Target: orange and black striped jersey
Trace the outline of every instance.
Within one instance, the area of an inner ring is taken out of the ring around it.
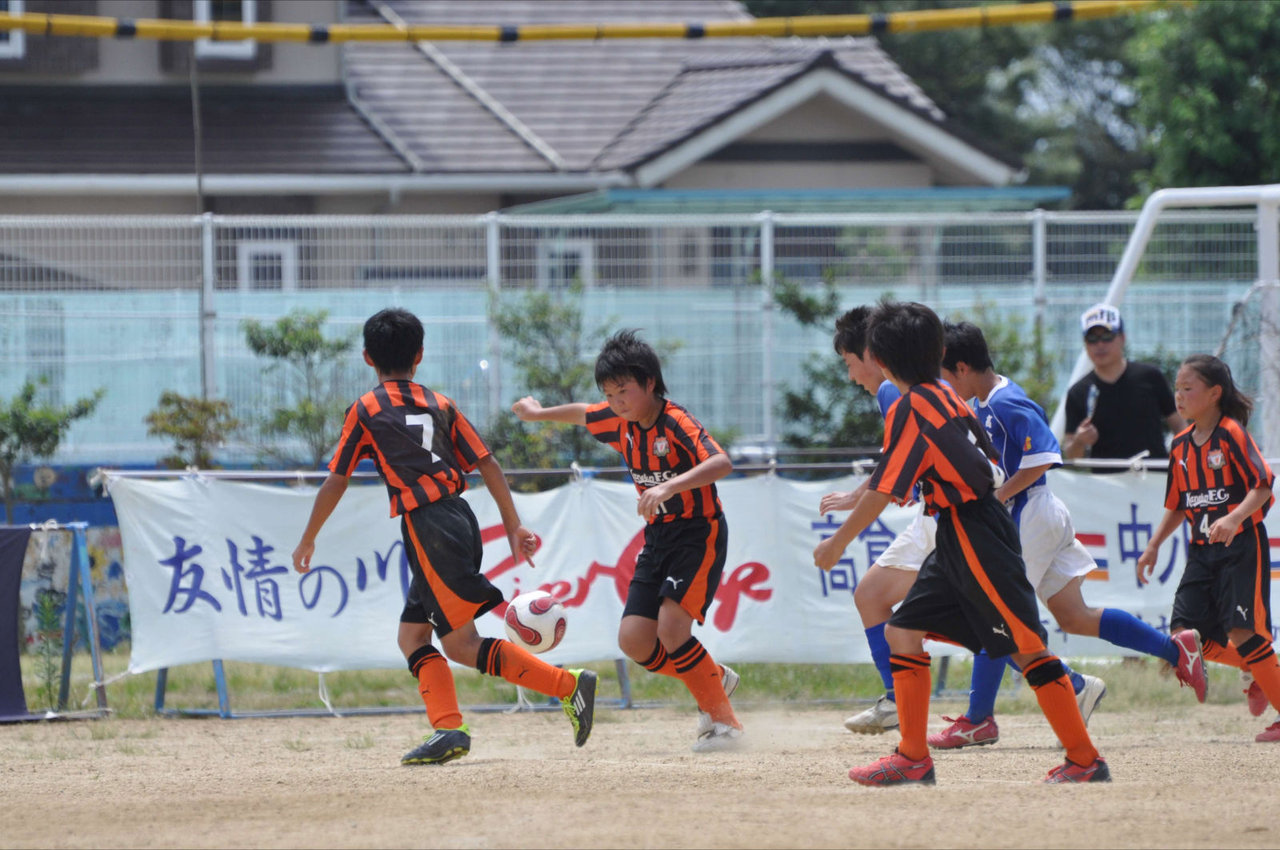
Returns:
[[[331,472],[350,478],[361,458],[371,457],[388,490],[392,517],[409,512],[419,506],[466,490],[464,473],[473,471],[479,461],[490,454],[485,444],[451,399],[408,380],[389,380],[363,395],[347,412],[341,437],[329,466]]]
[[[1248,431],[1236,420],[1223,416],[1203,445],[1197,445],[1192,437],[1194,425],[1175,436],[1171,444],[1166,489],[1165,508],[1171,511],[1183,511],[1191,527],[1192,544],[1206,544],[1211,524],[1239,506],[1249,491],[1263,486],[1272,487],[1274,480],[1273,474]],[[1274,501],[1273,497],[1242,523],[1241,530],[1247,529],[1261,522]]]
[[[958,504],[981,498],[994,490],[994,450],[986,433],[967,404],[947,385],[934,381],[914,385],[887,411],[883,454],[869,482],[870,488],[899,500],[908,499],[913,485],[919,482],[921,498],[928,512],[934,514]]]
[[[664,406],[653,427],[644,428],[613,413],[607,401],[588,406],[586,413],[586,426],[595,439],[612,447],[621,454],[639,492],[682,474],[723,450],[698,421],[679,405],[664,399]],[[678,518],[717,517],[723,512],[715,485],[709,484],[677,494],[667,500],[650,522],[667,522]]]

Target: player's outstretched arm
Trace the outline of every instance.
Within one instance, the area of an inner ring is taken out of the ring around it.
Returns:
[[[1146,547],[1135,564],[1136,578],[1139,585],[1144,585],[1149,582],[1155,566],[1159,547],[1177,528],[1183,520],[1183,514],[1179,511],[1171,511],[1166,509],[1160,522],[1154,531]]]
[[[513,404],[512,411],[521,421],[554,421],[568,424],[585,426],[588,405],[584,403],[572,403],[543,408],[539,401],[530,396],[526,396]]]
[[[853,510],[832,536],[822,541],[814,550],[814,564],[824,570],[830,570],[837,564],[848,545],[877,518],[891,500],[890,496],[874,490],[868,490],[859,499]]]
[[[527,560],[531,567],[534,566],[531,557],[536,551],[539,545],[539,540],[536,534],[523,526],[516,510],[509,486],[499,464],[492,455],[486,455],[477,464],[477,468],[490,494],[498,508],[514,560],[518,564],[522,559]]]
[[[308,572],[315,547],[315,538],[325,522],[339,502],[346,491],[349,481],[346,477],[331,472],[326,478],[317,492],[307,525],[293,554],[293,564],[296,571],[303,573]]]
[[[870,478],[866,478],[852,491],[848,492],[840,491],[825,494],[820,501],[819,511],[820,515],[835,511],[851,510],[857,503],[862,494],[868,489]]]

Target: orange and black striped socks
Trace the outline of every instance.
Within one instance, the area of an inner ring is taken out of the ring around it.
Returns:
[[[419,683],[418,688],[426,709],[429,722],[433,729],[456,729],[462,726],[463,722],[457,700],[454,680],[447,661],[442,654],[429,643],[414,651],[408,658],[408,667]]]
[[[645,669],[657,674],[680,678],[673,662],[660,641],[655,638],[654,650],[648,658],[640,663]]]
[[[1024,678],[1033,689],[1042,711],[1065,750],[1067,759],[1080,766],[1090,766],[1098,757],[1098,752],[1092,743],[1079,708],[1074,690],[1060,659],[1053,655],[1047,655],[1028,662],[1023,669]]]
[[[686,686],[695,699],[700,710],[709,714],[713,721],[738,728],[742,728],[724,691],[721,668],[694,636],[669,655],[674,666],[677,676]]]
[[[891,654],[889,660],[895,694],[901,737],[898,751],[905,757],[917,762],[928,756],[927,727],[931,687],[930,656],[927,652],[913,655]]]
[[[552,666],[511,642],[495,638],[486,638],[482,640],[475,667],[482,673],[502,678],[509,682],[545,695],[560,698],[569,696],[577,685],[573,675],[566,670]]]
[[[1272,644],[1267,636],[1256,634],[1238,647],[1238,651],[1244,660],[1246,668],[1260,687],[1273,708],[1280,710],[1280,667]]]

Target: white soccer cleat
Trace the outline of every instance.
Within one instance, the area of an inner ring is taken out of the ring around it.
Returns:
[[[875,704],[861,712],[845,719],[844,726],[851,732],[858,734],[881,734],[887,731],[898,728],[899,724],[896,704],[885,695],[879,698]]]
[[[1080,674],[1084,682],[1084,686],[1076,696],[1081,715],[1086,725],[1088,724],[1090,717],[1107,691],[1105,684],[1100,678],[1084,674]]]
[[[727,665],[721,664],[722,680],[722,685],[726,697],[732,697],[740,682],[740,676],[732,668]]]
[[[704,729],[700,717],[699,734],[692,748],[694,752],[719,752],[737,750],[743,745],[743,731],[739,728],[726,724],[711,721],[708,728]],[[709,720],[709,715],[701,715]]]

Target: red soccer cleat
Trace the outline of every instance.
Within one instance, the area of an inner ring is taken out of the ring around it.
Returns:
[[[1255,737],[1255,741],[1261,743],[1280,742],[1280,720],[1278,720],[1265,729]]]
[[[1184,685],[1192,687],[1199,702],[1204,703],[1207,695],[1207,682],[1200,636],[1197,630],[1187,629],[1171,637],[1178,649],[1179,659],[1175,671],[1176,678]]]
[[[850,779],[862,785],[871,786],[886,786],[904,784],[935,784],[935,774],[932,758],[927,755],[920,761],[910,760],[895,750],[892,754],[881,758],[869,765],[851,768],[849,772]]]
[[[1246,671],[1242,673],[1242,678],[1247,685],[1244,691],[1247,697],[1248,710],[1253,717],[1261,716],[1267,709],[1269,705],[1269,699],[1255,679]]]
[[[942,749],[955,749],[973,746],[982,746],[996,743],[999,739],[999,730],[994,718],[990,716],[975,724],[963,716],[953,718],[944,716],[943,719],[952,724],[941,732],[928,735],[927,742],[931,748]]]
[[[1083,767],[1068,760],[1048,773],[1043,782],[1047,784],[1065,784],[1099,782],[1111,782],[1109,769],[1104,759],[1098,757],[1091,765]]]

